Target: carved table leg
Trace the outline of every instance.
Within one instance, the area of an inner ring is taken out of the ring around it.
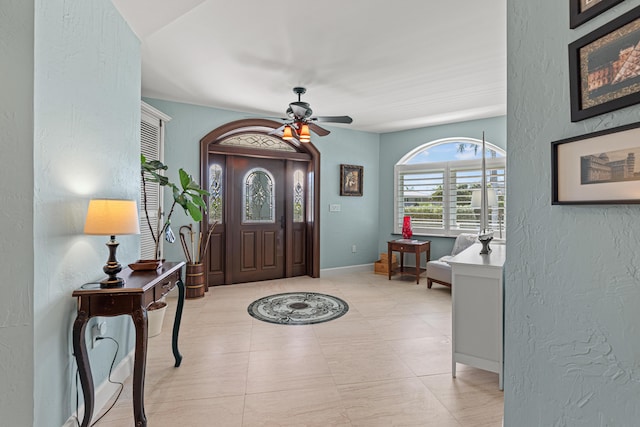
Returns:
[[[182,356],[178,349],[178,339],[179,331],[183,309],[185,297],[185,287],[183,282],[181,278],[179,277],[176,283],[178,290],[178,299],[175,317],[174,321],[172,341],[172,347],[175,360],[175,367],[179,367],[182,360]]]
[[[387,259],[388,266],[387,264],[388,270],[388,279],[391,280],[392,272],[391,270],[392,266],[392,254],[391,245],[392,244],[388,243],[387,255],[388,261]]]
[[[415,251],[416,265],[416,284],[419,284],[420,273],[421,263],[421,252],[419,247],[416,247]]]
[[[135,352],[133,378],[133,405],[135,424],[136,427],[147,427],[147,422],[144,407],[144,387],[146,363],[147,342],[148,338],[147,317],[147,311],[144,307],[139,307],[132,313],[132,317],[136,331]]]
[[[81,426],[85,427],[89,426],[93,414],[94,398],[94,388],[92,376],[89,363],[89,359],[86,347],[85,336],[85,331],[89,316],[85,311],[79,311],[73,327],[73,347],[83,392],[84,402],[84,416]]]

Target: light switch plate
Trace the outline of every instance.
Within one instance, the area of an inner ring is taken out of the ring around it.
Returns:
[[[329,211],[332,212],[340,212],[341,210],[341,205],[339,204],[330,204],[329,207]]]

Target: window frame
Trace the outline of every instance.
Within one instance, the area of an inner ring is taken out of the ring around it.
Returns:
[[[482,146],[482,140],[465,137],[447,138],[428,142],[415,148],[402,157],[394,166],[393,230],[394,234],[402,234],[402,218],[405,214],[400,212],[400,197],[405,195],[400,189],[400,178],[403,173],[443,173],[442,185],[443,189],[442,204],[442,228],[418,227],[412,226],[413,235],[445,237],[455,237],[460,234],[469,232],[473,230],[468,228],[455,228],[451,225],[455,223],[454,217],[456,213],[451,204],[451,184],[452,172],[466,170],[482,169],[482,159],[455,160],[406,164],[413,158],[423,152],[436,146],[451,143],[464,143]],[[504,186],[502,224],[505,224],[506,190],[506,151],[494,144],[485,141],[486,149],[495,151],[504,157],[485,158],[485,170],[498,169],[504,170]],[[494,239],[503,241],[507,239],[504,228],[502,232],[502,238],[495,233]]]

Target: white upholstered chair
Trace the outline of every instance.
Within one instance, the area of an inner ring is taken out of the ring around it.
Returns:
[[[454,243],[453,249],[451,254],[442,257],[437,260],[429,261],[428,260],[426,269],[427,283],[427,287],[431,289],[433,281],[434,282],[451,287],[451,276],[452,278],[451,266],[447,261],[469,247],[477,241],[477,234],[459,234]]]

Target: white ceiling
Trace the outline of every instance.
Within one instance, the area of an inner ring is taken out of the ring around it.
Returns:
[[[354,120],[349,128],[381,133],[506,114],[506,0],[327,0],[314,2],[300,0],[111,0],[141,40],[143,96],[227,109],[273,117],[284,117],[288,104],[297,99],[291,88],[302,85],[308,89],[302,100],[311,104],[315,116],[350,115]]]

